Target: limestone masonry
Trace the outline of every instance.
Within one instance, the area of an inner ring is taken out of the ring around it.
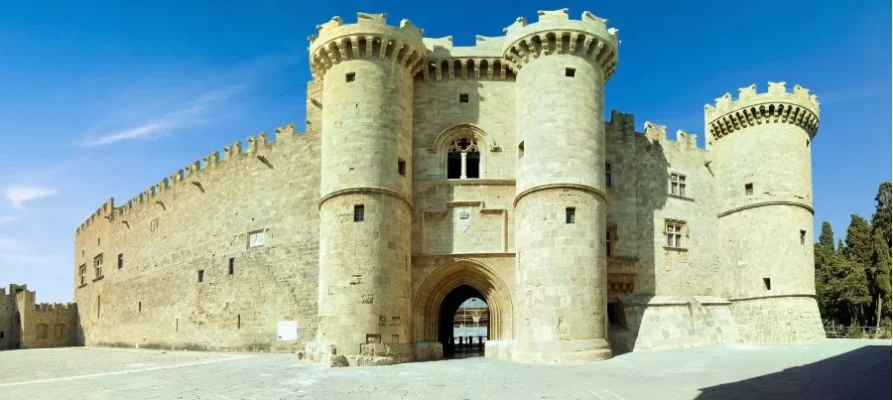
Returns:
[[[818,128],[819,103],[805,88],[770,82],[767,89],[748,86],[705,107],[706,148],[698,148],[695,135],[680,131],[669,141],[665,126],[646,121],[637,133],[632,114],[613,111],[605,122],[604,87],[618,66],[618,32],[589,11],[574,19],[564,10],[538,12],[538,21],[515,20],[500,38],[478,36],[475,47],[453,46],[451,37],[428,38],[408,20],[388,26],[384,14],[358,14],[355,24],[334,17],[309,39],[312,80],[308,83],[306,132],[296,134],[294,124],[276,129],[274,142],[265,132],[249,138],[246,149],[238,142],[188,165],[121,205],[110,199],[77,229],[73,273],[80,327],[84,345],[299,352],[301,356],[332,365],[374,365],[440,358],[451,340],[454,311],[471,296],[486,300],[490,314],[486,355],[534,363],[587,363],[635,350],[747,342],[793,342],[824,338],[814,291],[810,144]]]

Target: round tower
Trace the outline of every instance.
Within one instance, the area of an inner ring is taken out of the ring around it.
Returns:
[[[329,362],[333,356],[345,356],[351,365],[376,365],[411,361],[410,280],[411,189],[413,93],[413,75],[423,64],[426,53],[422,40],[422,30],[403,19],[399,27],[386,25],[386,14],[358,14],[357,24],[343,24],[339,16],[318,27],[319,37],[311,37],[310,60],[313,76],[323,84],[322,119],[318,317],[319,324],[315,341],[308,346],[309,357],[321,362]]]
[[[522,17],[507,29],[503,55],[516,73],[516,116],[518,157],[516,169],[515,223],[518,268],[516,273],[518,308],[517,341],[511,357],[523,361],[545,363],[569,363],[602,360],[611,356],[606,327],[607,282],[604,243],[607,198],[604,179],[605,147],[604,118],[604,85],[614,71],[618,60],[618,41],[615,29],[607,29],[606,20],[584,11],[581,20],[569,20],[567,9],[539,12],[538,22],[528,25]]]
[[[770,82],[766,93],[758,93],[755,85],[739,89],[739,97],[735,99],[728,93],[705,107],[705,131],[709,133],[706,145],[714,155],[717,192],[717,214],[725,274],[723,292],[733,303],[732,309],[743,339],[752,342],[779,342],[809,340],[823,338],[824,334],[815,296],[814,269],[812,181],[811,174],[811,143],[818,129],[819,117],[819,104],[816,97],[798,85],[788,94],[784,83]]]

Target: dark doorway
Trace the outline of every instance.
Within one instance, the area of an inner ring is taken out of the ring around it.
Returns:
[[[444,358],[460,358],[484,355],[484,343],[489,339],[490,325],[489,310],[485,298],[479,291],[468,285],[461,285],[450,292],[444,299],[440,307],[438,340],[443,346],[443,352]]]

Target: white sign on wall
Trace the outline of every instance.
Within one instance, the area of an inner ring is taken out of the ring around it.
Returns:
[[[282,341],[293,341],[298,340],[299,334],[298,325],[298,321],[281,321],[278,323],[277,336],[277,340]]]

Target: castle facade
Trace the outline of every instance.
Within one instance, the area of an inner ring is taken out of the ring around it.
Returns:
[[[317,362],[374,365],[441,358],[450,338],[455,310],[468,298],[481,297],[490,308],[486,355],[539,364],[591,362],[634,350],[747,342],[793,342],[825,337],[815,299],[810,145],[818,127],[819,103],[805,88],[770,82],[767,91],[745,86],[734,99],[729,93],[704,108],[706,148],[698,148],[695,135],[680,131],[669,141],[665,126],[647,122],[639,133],[632,114],[613,111],[605,122],[604,87],[618,65],[618,32],[589,11],[573,20],[565,9],[539,12],[538,21],[515,20],[501,37],[478,37],[474,47],[452,46],[452,37],[430,38],[407,20],[388,26],[384,14],[358,14],[355,24],[332,18],[311,38],[306,131],[298,134],[292,124],[275,130],[275,140],[263,132],[192,163],[118,206],[111,198],[77,229],[74,272],[76,298],[85,345],[295,351]]]

